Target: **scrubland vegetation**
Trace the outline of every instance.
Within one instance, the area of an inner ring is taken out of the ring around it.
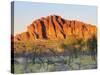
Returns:
[[[94,35],[93,38],[91,38],[87,40],[80,39],[76,39],[71,37],[67,39],[61,40],[36,40],[32,42],[33,41],[20,41],[14,42],[14,59],[11,60],[14,60],[14,64],[12,64],[15,73],[21,73],[38,72],[42,72],[59,71],[75,70],[92,69],[96,69],[97,67],[97,39]]]

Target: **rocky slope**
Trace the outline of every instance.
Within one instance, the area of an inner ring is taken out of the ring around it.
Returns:
[[[48,39],[52,40],[59,39],[65,39],[70,36],[72,36],[76,38],[79,38],[86,39],[90,38],[94,35],[96,35],[96,30],[97,32],[96,26],[90,25],[92,24],[87,24],[79,21],[73,20],[68,20],[64,19],[60,16],[54,15],[49,15],[51,16],[43,17],[32,22],[32,24],[31,24],[27,27],[27,31],[19,34],[15,36],[14,37],[14,41],[25,41],[30,40],[34,41],[36,39]]]

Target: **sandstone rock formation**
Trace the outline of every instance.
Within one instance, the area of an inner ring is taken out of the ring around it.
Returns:
[[[73,20],[68,20],[64,19],[60,16],[54,15],[49,15],[51,16],[43,17],[34,21],[32,21],[34,22],[27,27],[27,31],[22,33],[15,36],[14,37],[14,41],[26,41],[30,40],[34,41],[36,39],[48,39],[52,40],[59,39],[65,39],[70,36],[73,36],[75,38],[79,38],[86,39],[90,38],[94,35],[96,35],[96,30],[97,32],[96,26],[89,24],[84,23],[79,21]]]

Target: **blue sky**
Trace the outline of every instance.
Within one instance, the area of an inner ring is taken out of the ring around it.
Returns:
[[[36,19],[40,18],[44,16],[44,17],[49,15],[53,15],[53,14],[62,16],[63,18],[73,20],[71,19],[82,21],[86,23],[93,24],[93,25],[97,25],[97,7],[95,6],[91,6],[77,5],[61,4],[45,3],[39,3],[29,2],[25,2],[15,1],[14,4],[14,32],[15,34],[18,33],[25,31],[26,31],[28,25],[29,25]]]

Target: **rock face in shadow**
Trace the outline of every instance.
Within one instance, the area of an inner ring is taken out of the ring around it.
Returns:
[[[93,37],[91,36],[96,35],[97,28],[96,27],[96,26],[89,24],[84,23],[79,21],[73,20],[68,20],[64,19],[60,16],[54,15],[49,15],[51,16],[43,17],[32,22],[32,24],[31,24],[27,27],[27,31],[19,34],[15,36],[14,37],[14,41],[25,41],[29,40],[33,41],[37,39],[48,39],[52,40],[59,39],[65,39],[70,36],[71,36],[75,38],[87,39]]]

